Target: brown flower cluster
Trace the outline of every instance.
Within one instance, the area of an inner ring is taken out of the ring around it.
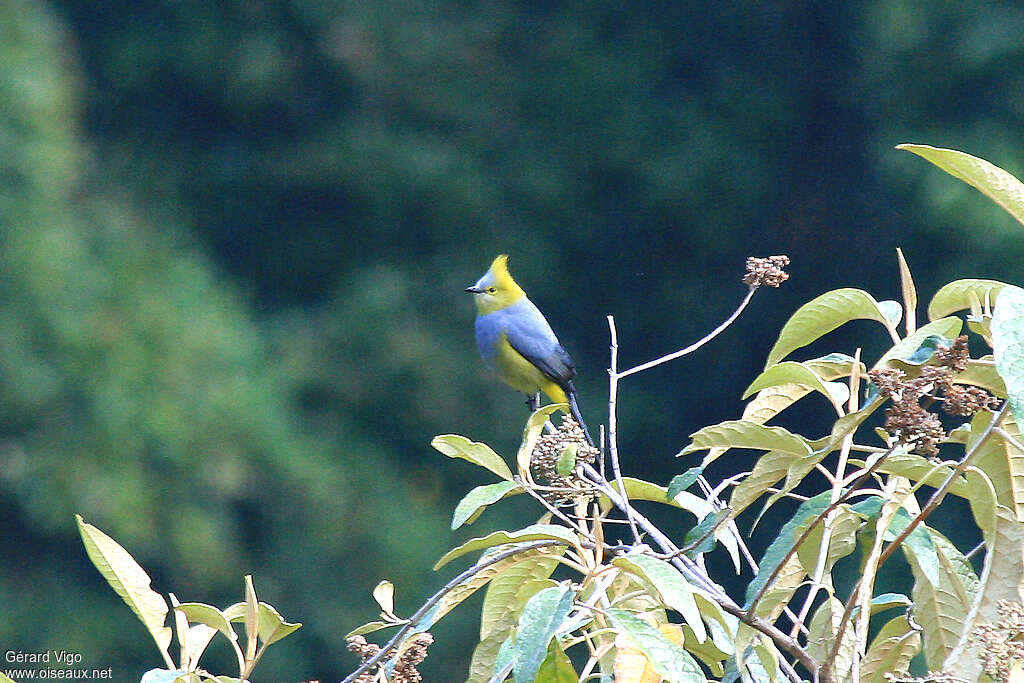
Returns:
[[[1011,672],[1015,666],[1024,665],[1024,605],[1003,600],[997,603],[999,618],[996,624],[979,624],[973,630],[971,636],[973,643],[979,646],[979,656],[986,674],[996,681],[1002,683],[1009,681]]]
[[[580,495],[590,495],[592,491],[590,485],[576,475],[575,470],[567,476],[558,475],[557,465],[560,458],[567,449],[574,448],[576,452],[576,463],[593,464],[599,452],[597,448],[589,444],[583,431],[577,422],[570,416],[564,416],[561,424],[555,433],[541,436],[538,441],[531,455],[531,470],[538,481],[558,491],[544,492],[545,497],[557,505],[573,504]]]
[[[788,274],[784,272],[784,268],[790,264],[789,256],[777,255],[764,258],[750,257],[746,260],[746,273],[743,279],[744,283],[752,287],[762,286],[777,287],[789,278]]]
[[[966,335],[961,335],[950,346],[937,348],[932,358],[939,364],[922,367],[918,377],[909,379],[903,371],[895,368],[878,368],[867,373],[882,395],[891,399],[892,403],[886,410],[885,430],[897,436],[899,443],[914,444],[914,452],[931,457],[938,455],[938,444],[947,437],[938,416],[922,407],[921,399],[942,399],[942,408],[947,414],[968,417],[982,410],[992,410],[998,405],[998,399],[979,387],[955,384],[953,375],[966,370],[969,358]]]
[[[412,636],[400,649],[400,653],[395,661],[393,669],[387,680],[393,683],[421,683],[422,676],[416,667],[426,659],[428,647],[433,643],[433,636],[427,632],[423,632]],[[361,635],[352,635],[347,640],[347,646],[349,650],[356,654],[365,662],[380,652],[381,648],[377,645],[369,642]],[[376,667],[362,674],[354,680],[358,683],[373,683],[377,678],[380,670],[389,660],[385,660],[378,663]]]
[[[949,672],[940,671],[938,672],[932,672],[920,677],[916,677],[906,674],[888,672],[884,674],[885,679],[891,683],[968,683],[966,679],[961,678]]]

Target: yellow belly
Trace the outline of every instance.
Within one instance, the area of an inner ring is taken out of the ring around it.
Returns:
[[[561,387],[545,375],[527,359],[514,349],[503,334],[498,342],[497,353],[495,357],[495,367],[501,379],[507,384],[517,390],[532,396],[539,391],[543,393],[556,403],[565,403],[569,400]]]

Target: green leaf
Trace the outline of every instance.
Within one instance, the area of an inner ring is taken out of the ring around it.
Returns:
[[[970,637],[974,627],[981,623],[995,623],[1000,620],[999,605],[1001,601],[1020,603],[1019,583],[1024,571],[1024,527],[1009,509],[999,505],[995,511],[996,523],[986,529],[984,538],[986,547],[984,566],[971,609],[962,615],[963,631],[959,641],[946,657],[945,668],[976,681],[980,672],[979,655],[979,641]]]
[[[518,622],[513,649],[513,668],[515,680],[522,683],[530,683],[537,679],[537,674],[546,657],[549,643],[558,631],[572,607],[575,595],[568,586],[560,585],[544,589],[532,596],[522,609]]]
[[[894,359],[911,366],[918,366],[923,365],[929,361],[934,355],[936,350],[941,347],[948,347],[952,345],[953,341],[940,335],[928,335],[921,343],[909,356],[904,359]]]
[[[684,509],[694,514],[698,523],[716,511],[708,501],[687,491],[681,491],[671,498],[667,498],[667,489],[650,482],[629,477],[624,477],[623,482],[625,486],[627,497],[631,500],[644,500],[653,502],[666,503],[677,508]],[[716,537],[728,551],[738,571],[740,562],[738,542],[732,534],[725,530],[720,529],[715,533]],[[610,501],[604,496],[599,497],[603,511],[610,507]]]
[[[977,360],[969,360],[967,368],[963,371],[954,375],[953,381],[958,384],[966,384],[980,387],[989,391],[998,397],[1006,397],[1007,393],[1005,384],[994,365],[994,357],[989,354]]]
[[[747,587],[745,609],[750,607],[750,602],[766,583],[769,577],[781,564],[795,545],[799,529],[821,514],[830,504],[831,491],[826,491],[802,502],[794,514],[783,526],[778,535],[767,548],[759,564],[759,570],[757,574]]]
[[[871,607],[870,611],[872,615],[885,610],[898,607],[903,608],[910,607],[913,603],[907,595],[896,593],[885,593],[871,598]]]
[[[549,578],[558,564],[558,559],[565,550],[565,546],[554,546],[549,548],[528,551],[513,556],[515,564],[501,571],[491,582],[486,593],[481,611],[480,639],[483,640],[493,633],[500,632],[502,641],[507,636],[510,629],[514,625],[520,611],[530,597],[541,590],[554,585]]]
[[[529,471],[531,457],[537,442],[541,436],[545,425],[549,420],[551,415],[558,410],[568,410],[568,404],[556,403],[542,407],[531,414],[524,429],[521,444],[517,453],[517,463],[520,471]]]
[[[563,649],[557,638],[553,638],[548,648],[547,654],[537,673],[536,680],[545,683],[575,683],[579,680],[570,660]]]
[[[172,637],[172,629],[165,626],[168,606],[163,597],[151,589],[151,578],[127,551],[111,538],[94,526],[85,522],[81,516],[76,514],[77,525],[89,558],[116,593],[120,596],[147,628],[167,662],[171,661],[167,651]]]
[[[564,527],[550,524],[534,524],[517,531],[510,532],[502,530],[494,532],[485,536],[472,539],[446,553],[434,566],[435,571],[452,560],[473,551],[508,544],[542,540],[548,540],[559,541],[567,545],[574,545],[578,543],[578,539],[576,535]]]
[[[670,500],[674,499],[679,493],[684,491],[694,484],[703,472],[704,465],[689,468],[686,472],[675,476],[670,482],[667,488],[666,498]]]
[[[789,453],[777,451],[769,451],[759,458],[750,474],[733,490],[729,503],[734,518],[766,492],[771,487],[785,476],[791,466],[800,456]]]
[[[801,363],[790,361],[783,361],[764,370],[747,388],[741,398],[745,399],[756,392],[769,387],[790,384],[796,384],[809,387],[823,395],[835,405],[841,405],[848,396],[848,388],[842,384],[838,385],[847,390],[844,398],[843,390],[837,389],[835,383],[826,383],[810,368]]]
[[[628,638],[635,647],[645,655],[656,672],[670,683],[706,683],[703,671],[693,657],[680,646],[668,640],[660,631],[630,612],[620,609],[607,609],[607,615],[614,629]]]
[[[998,281],[979,279],[960,279],[947,284],[937,291],[928,306],[928,314],[929,320],[935,320],[966,309],[971,309],[975,301],[982,304],[986,302],[994,303],[999,293],[1007,284]]]
[[[143,674],[139,683],[174,683],[178,678],[187,674],[187,672],[180,669],[176,670],[160,669],[151,669]]]
[[[777,341],[768,355],[765,365],[766,370],[793,351],[807,345],[844,324],[855,319],[867,319],[881,322],[892,334],[896,334],[893,325],[871,295],[862,290],[850,288],[832,290],[823,294],[799,308],[790,318],[784,326]]]
[[[884,300],[877,303],[879,309],[889,322],[894,329],[899,324],[902,319],[903,313],[903,306],[900,302],[892,300]]]
[[[807,650],[810,655],[819,661],[824,661],[833,649],[844,612],[844,603],[830,595],[816,610],[809,624],[807,640]],[[845,628],[843,639],[837,651],[834,663],[836,674],[849,671],[851,667],[856,644],[852,627]]]
[[[679,571],[668,562],[650,556],[637,553],[631,553],[615,558],[613,564],[641,578],[652,586],[666,606],[678,612],[693,630],[699,642],[703,642],[708,636],[690,585]]]
[[[861,518],[856,515],[845,505],[839,505],[832,515],[830,524],[832,529],[826,554],[824,556],[824,573],[828,573],[839,559],[852,553],[856,547],[856,534],[861,524]],[[806,540],[797,550],[797,555],[808,575],[814,575],[819,561],[824,535],[824,524],[818,524],[809,533]],[[805,525],[798,530],[798,535],[804,532]]]
[[[431,442],[431,446],[448,457],[463,459],[485,468],[505,480],[511,481],[514,477],[505,461],[486,444],[472,441],[465,437],[458,435],[450,434],[436,436]]]
[[[916,144],[900,144],[895,148],[909,151],[927,160],[953,176],[976,188],[1004,209],[1019,222],[1024,224],[1024,185],[1013,175],[983,159],[955,150]]]
[[[1005,438],[999,433],[990,434],[987,440],[979,446],[972,464],[986,474],[994,487],[998,503],[1007,507],[1015,513],[1019,519],[1024,519],[1024,451],[1019,446],[1023,441],[1017,421],[1012,416],[1003,420],[1002,428],[1009,438]],[[991,413],[983,412],[976,413],[971,423],[971,432],[966,445],[968,449],[974,448],[983,433],[994,417]]]
[[[572,442],[567,445],[558,456],[555,469],[557,475],[565,477],[570,476],[576,467],[578,448],[578,443]]]
[[[902,547],[909,562],[915,579],[912,594],[914,605],[914,616],[924,629],[924,648],[926,661],[931,670],[938,670],[954,647],[971,626],[965,617],[970,612],[978,582],[970,563],[953,545],[934,529],[927,528],[934,551],[932,555],[923,557],[918,551],[920,546],[915,543],[904,543]]]
[[[274,607],[264,602],[260,602],[258,618],[259,622],[259,637],[266,646],[282,639],[299,629],[303,625],[299,622],[286,622]]]
[[[731,510],[727,507],[705,517],[694,527],[687,532],[684,538],[684,545],[689,546],[700,541],[696,546],[686,551],[686,555],[692,559],[696,559],[699,555],[710,552],[715,546],[715,536],[710,532],[724,522],[731,514]]]
[[[890,680],[886,674],[904,674],[908,672],[911,659],[921,648],[921,634],[913,628],[905,615],[901,615],[885,624],[874,638],[861,663],[860,683],[886,683]]]
[[[393,627],[397,627],[402,624],[397,623],[381,621],[378,620],[369,622],[353,629],[345,635],[345,640],[346,639],[354,635],[363,635]]]
[[[679,455],[683,455],[695,451],[718,447],[741,448],[769,451],[773,450],[802,455],[808,455],[812,450],[807,439],[779,427],[768,427],[754,422],[743,420],[733,420],[705,427],[691,435],[691,443]]]
[[[525,491],[515,481],[503,481],[492,484],[475,487],[458,503],[454,511],[451,526],[452,530],[457,529],[465,523],[472,523],[486,507],[500,500],[513,495],[521,494]]]
[[[875,364],[874,368],[892,366],[892,361],[897,360],[905,361],[914,355],[929,336],[936,335],[947,338],[952,339],[960,335],[964,323],[960,318],[953,316],[931,322],[921,327],[913,334],[908,336],[890,348]]]
[[[219,631],[230,639],[235,640],[237,636],[231,627],[228,619],[221,610],[208,604],[191,602],[181,604],[175,608],[186,616],[190,622],[204,624]]]
[[[558,558],[565,550],[564,545],[524,552],[514,556],[515,564],[505,569],[492,579],[485,594],[480,621],[480,641],[474,649],[470,666],[470,673],[467,683],[485,683],[495,671],[499,650],[512,632],[522,608],[531,597],[542,589],[557,585],[548,578],[558,564]]]
[[[1005,383],[1011,411],[1016,416],[1024,420],[1024,292],[1021,288],[1008,286],[1001,293],[993,312],[992,329],[994,353],[996,368]]]

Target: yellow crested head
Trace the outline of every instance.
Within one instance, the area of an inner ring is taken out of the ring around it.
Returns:
[[[494,259],[489,269],[476,283],[464,290],[473,294],[477,305],[478,313],[482,315],[502,309],[525,297],[525,291],[514,281],[507,267],[508,255],[502,254]]]

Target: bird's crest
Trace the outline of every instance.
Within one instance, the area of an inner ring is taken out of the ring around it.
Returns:
[[[501,290],[511,290],[519,287],[512,277],[508,269],[507,263],[509,258],[507,254],[501,254],[495,258],[490,267],[491,272],[496,286]]]

